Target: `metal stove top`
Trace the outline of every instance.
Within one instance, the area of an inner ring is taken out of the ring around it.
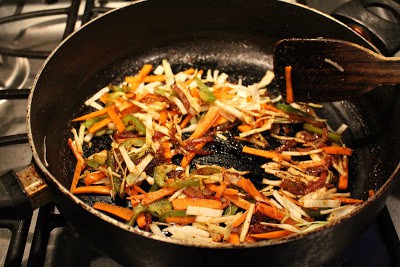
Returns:
[[[95,1],[92,9],[87,13],[88,4],[93,3],[77,0],[9,0],[0,0],[0,93],[2,93],[0,100],[0,174],[12,169],[16,169],[28,165],[32,160],[31,150],[27,142],[25,120],[27,102],[26,98],[37,72],[46,57],[66,35],[80,27],[82,23],[87,21],[109,9],[121,7],[130,3],[126,1]],[[45,220],[45,224],[52,225],[40,231],[50,236],[45,249],[46,259],[39,259],[46,266],[76,266],[119,266],[118,264],[88,247],[67,227],[54,207],[50,205],[34,212],[32,219],[12,227],[0,225],[0,267],[6,263],[7,252],[13,234],[7,228],[28,228],[27,243],[23,251],[22,265],[36,266],[37,259],[29,254],[36,254],[31,251],[31,244],[37,242],[36,231],[38,221]],[[379,259],[383,259],[381,266],[391,266],[388,260],[391,256],[393,247],[399,249],[398,238],[393,241],[394,245],[390,244],[390,235],[396,234],[400,236],[400,182],[398,182],[387,201],[385,209],[374,225],[339,259],[331,264],[334,266],[378,266]],[[298,1],[327,13],[332,12],[337,6],[349,0],[332,0],[328,1],[314,0]],[[389,228],[394,226],[395,231],[389,232],[389,242],[378,228]],[[77,255],[76,258],[86,259],[82,262],[74,262],[64,255]],[[365,255],[377,253],[378,261],[372,261]],[[21,14],[30,19],[11,21]],[[365,244],[377,244],[371,250],[367,250]],[[89,259],[83,257],[84,254],[91,254]],[[63,250],[68,247],[68,251],[60,252],[60,246]],[[73,18],[72,22],[68,22],[68,16]],[[392,246],[389,250],[384,247]],[[36,12],[43,12],[41,16]],[[73,7],[68,9],[72,3]]]

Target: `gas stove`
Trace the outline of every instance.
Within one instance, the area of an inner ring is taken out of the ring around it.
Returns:
[[[79,28],[83,24],[111,9],[122,7],[131,3],[127,1],[82,0],[0,0],[0,166],[0,174],[12,169],[17,169],[28,165],[32,160],[31,150],[27,141],[25,121],[28,91],[37,73],[45,59],[56,46],[68,35]],[[71,230],[52,202],[33,212],[31,217],[21,220],[0,220],[0,266],[119,266],[119,264],[98,252]],[[400,266],[400,185],[398,181],[383,210],[368,230],[339,257],[326,266]],[[327,1],[310,0],[306,1],[292,1],[308,5],[328,14],[348,0],[333,0]]]

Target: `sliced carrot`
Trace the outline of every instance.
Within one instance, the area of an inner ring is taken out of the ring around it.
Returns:
[[[370,189],[368,192],[368,197],[370,198],[374,196],[375,194],[374,190]]]
[[[85,121],[85,120],[101,116],[107,114],[107,112],[108,108],[103,108],[103,109],[95,111],[90,113],[74,119],[72,120],[73,122],[80,121]]]
[[[237,195],[239,192],[239,190],[232,188],[225,188],[223,192],[223,195]],[[217,193],[219,189],[220,191],[220,186],[213,184],[206,184],[205,186],[212,191],[216,193]]]
[[[218,187],[216,191],[215,197],[220,198],[221,198],[221,197],[226,189],[227,185],[227,183],[223,183],[225,182],[221,183]]]
[[[246,124],[241,124],[243,125],[240,125],[237,127],[239,131],[243,133],[243,132],[247,132],[253,129],[254,128],[250,125]]]
[[[137,218],[136,221],[137,224],[140,229],[144,229],[145,228],[147,223],[146,222],[146,217],[145,213],[140,213]]]
[[[227,120],[224,116],[220,115],[218,117],[213,124],[212,127],[217,127],[215,126],[221,125],[228,122],[228,118]]]
[[[170,142],[167,140],[166,140],[161,143],[163,150],[163,154],[166,159],[171,159],[172,157],[172,155],[170,146]]]
[[[238,186],[240,187],[249,194],[257,201],[261,201],[265,199],[265,197],[261,194],[250,180],[243,177],[241,177],[237,183]]]
[[[341,204],[359,204],[364,202],[363,200],[359,199],[350,198],[346,197],[335,197],[332,199],[340,200],[341,202]]]
[[[125,130],[126,127],[125,126],[121,119],[113,108],[109,108],[107,112],[110,118],[116,127],[118,132],[121,133]]]
[[[272,111],[278,113],[282,113],[284,112],[280,110],[274,106],[266,103],[262,104],[261,103],[261,108],[267,110]]]
[[[251,203],[248,201],[236,195],[229,195],[225,193],[224,195],[223,193],[223,197],[231,202],[237,206],[243,209],[248,210],[250,207]]]
[[[112,122],[111,118],[107,117],[109,118],[106,118],[98,122],[91,126],[88,130],[89,133],[93,133],[92,134],[101,129],[104,127],[105,127],[110,123]]]
[[[346,147],[336,146],[330,146],[328,147],[322,147],[322,151],[327,154],[338,154],[351,156],[353,151],[352,150],[352,149]]]
[[[107,203],[101,202],[95,202],[93,206],[95,209],[103,211],[116,216],[127,221],[132,217],[134,213],[133,210],[126,208],[122,207]]]
[[[74,191],[72,192],[75,194],[94,194],[105,195],[109,195],[111,191],[111,186],[97,185],[95,186],[84,186],[76,187]]]
[[[186,126],[190,121],[193,116],[194,115],[188,114],[187,114],[185,118],[183,118],[185,119],[181,121],[179,125],[181,129],[185,128]]]
[[[108,93],[103,93],[105,94],[101,95],[100,100],[99,98],[100,102],[102,102],[104,104],[105,104],[110,100],[109,95]]]
[[[166,79],[165,75],[149,75],[147,76],[143,79],[144,84],[145,83],[156,82],[162,82],[166,80]]]
[[[291,159],[291,157],[287,155],[283,155],[277,152],[269,150],[265,150],[244,146],[242,150],[242,152],[258,156],[267,158],[272,159],[276,158],[285,160],[290,161]]]
[[[137,94],[135,94],[135,101],[141,102],[139,101],[141,101],[149,95],[149,92],[147,91]]]
[[[233,220],[232,226],[233,228],[236,227],[240,226],[245,220],[247,216],[247,212],[244,212],[241,216],[234,221]]]
[[[200,138],[201,137],[211,128],[213,124],[220,114],[218,108],[212,105],[203,117],[199,122],[197,127],[195,130],[189,138],[191,140]]]
[[[161,125],[165,125],[165,124],[167,120],[168,114],[166,110],[164,109],[158,113],[160,114],[159,118],[159,124]]]
[[[250,234],[251,237],[253,237],[261,239],[275,239],[284,237],[294,233],[288,230],[278,230],[276,231],[269,232],[257,234]]]
[[[166,222],[169,223],[173,223],[183,225],[191,224],[195,222],[196,219],[195,216],[187,216],[175,217],[169,216],[171,217],[166,217]]]
[[[234,94],[228,93],[233,89],[229,87],[223,87],[213,91],[214,96],[218,99],[232,99],[234,96]]]
[[[78,162],[81,166],[81,170],[82,169],[85,163],[84,159],[81,153],[76,147],[73,143],[72,139],[70,138],[68,138],[68,144],[73,153],[74,156]]]
[[[229,243],[234,244],[239,244],[240,242],[239,235],[236,233],[231,233],[229,236],[228,241]]]
[[[249,235],[246,235],[245,238],[244,242],[249,243],[255,243],[257,241],[256,238],[253,237]]]
[[[194,152],[189,152],[182,158],[181,163],[181,167],[185,168],[185,167],[189,165],[189,164],[196,155],[196,153]],[[205,143],[199,143],[195,145],[196,150],[197,149],[201,149],[207,144]]]
[[[285,68],[285,72],[286,90],[286,102],[289,103],[293,103],[294,101],[294,96],[292,84],[292,66],[286,66]]]
[[[80,176],[82,168],[82,166],[79,161],[78,161],[76,165],[72,181],[70,189],[70,192],[75,193],[77,185],[79,181]]]
[[[136,90],[138,86],[142,83],[145,77],[148,76],[151,71],[153,67],[149,64],[145,64],[136,76],[131,76],[125,77],[125,81],[130,84],[131,91],[132,91]]]
[[[344,174],[340,174],[338,184],[338,189],[342,190],[346,190],[348,187],[348,161],[347,157],[344,161],[343,168],[345,172]]]
[[[218,209],[222,209],[223,206],[221,201],[219,200],[211,199],[191,198],[177,198],[172,200],[172,205],[175,210],[186,210],[188,206],[196,206],[209,208]]]
[[[276,220],[281,221],[286,217],[286,214],[280,211],[274,206],[270,206],[266,204],[262,203],[257,203],[256,206],[256,212],[259,212],[271,218]],[[289,218],[284,222],[288,224],[293,224],[295,223],[292,219]]]
[[[145,194],[145,195],[141,202],[143,206],[144,205],[147,205],[152,203],[166,196],[171,195],[177,190],[176,188],[168,187],[164,187],[160,189],[156,191],[155,191]]]
[[[84,179],[84,182],[87,186],[92,184],[93,183],[97,182],[102,179],[106,177],[107,176],[104,172],[100,171],[95,171],[97,172],[92,172],[87,174]]]
[[[205,134],[212,126],[215,121],[219,116],[220,114],[218,108],[212,105],[203,117],[199,122],[198,125],[195,130],[189,138],[189,140],[197,139],[205,135]],[[194,157],[197,154],[194,152],[188,152],[183,158],[181,162],[181,167],[186,167]],[[206,143],[200,143],[195,146],[197,149],[201,149],[205,144]]]
[[[195,70],[194,68],[190,68],[185,70],[182,72],[188,75],[190,75],[194,74]],[[203,72],[203,70],[200,70],[199,69],[198,74],[200,73],[201,76]]]

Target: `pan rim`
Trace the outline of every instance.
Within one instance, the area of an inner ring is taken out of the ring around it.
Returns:
[[[34,159],[36,164],[45,175],[48,181],[54,184],[62,194],[66,196],[76,204],[93,215],[119,228],[124,230],[128,233],[132,233],[155,240],[174,244],[199,248],[232,249],[255,248],[276,245],[290,242],[307,237],[312,237],[320,232],[334,227],[350,219],[363,211],[377,199],[381,197],[385,191],[389,188],[400,171],[400,161],[397,165],[395,169],[388,179],[378,190],[373,198],[370,198],[356,208],[351,214],[320,228],[308,232],[303,234],[298,234],[275,240],[264,240],[253,243],[242,243],[238,245],[226,244],[206,244],[189,241],[185,241],[174,239],[167,237],[157,236],[153,234],[125,224],[95,209],[70,192],[67,188],[62,185],[59,181],[47,168],[38,154],[34,140],[31,125],[31,117],[30,117],[33,99],[36,87],[48,63],[61,47],[62,47],[78,32],[99,20],[108,14],[122,10],[131,6],[146,2],[148,0],[138,0],[124,7],[112,10],[105,13],[86,24],[63,40],[51,53],[42,66],[35,78],[29,95],[27,107],[27,116],[26,120],[28,137]],[[298,3],[290,3],[283,0],[278,0],[283,4],[294,5],[318,14],[354,32],[351,28],[338,20],[320,11]],[[361,38],[375,50],[379,52],[377,48],[363,37],[359,36]]]

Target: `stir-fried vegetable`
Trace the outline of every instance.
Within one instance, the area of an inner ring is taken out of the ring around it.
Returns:
[[[340,133],[333,132],[324,119],[318,117],[315,109],[316,105],[295,102],[291,84],[288,85],[286,102],[271,94],[266,88],[274,76],[269,70],[259,83],[244,86],[241,81],[232,84],[228,75],[215,70],[196,70],[192,68],[174,74],[169,62],[165,59],[160,66],[144,65],[138,74],[127,77],[122,84],[112,85],[102,89],[84,104],[99,109],[72,120],[80,130],[72,129],[73,137],[67,141],[77,161],[70,190],[75,194],[89,194],[110,195],[112,199],[120,198],[129,200],[129,205],[123,207],[116,204],[97,202],[94,207],[143,230],[177,239],[238,244],[265,239],[275,239],[307,232],[339,219],[353,211],[363,200],[352,198],[347,191],[349,180],[349,158],[354,152],[342,142],[341,133],[347,126],[340,127]],[[256,157],[264,160],[264,164],[259,167],[265,171],[265,178],[255,181],[248,177],[248,171],[212,165],[192,165],[193,158],[214,153],[209,149],[205,150],[216,138],[224,140],[228,132],[241,142],[241,152],[248,157]]]

